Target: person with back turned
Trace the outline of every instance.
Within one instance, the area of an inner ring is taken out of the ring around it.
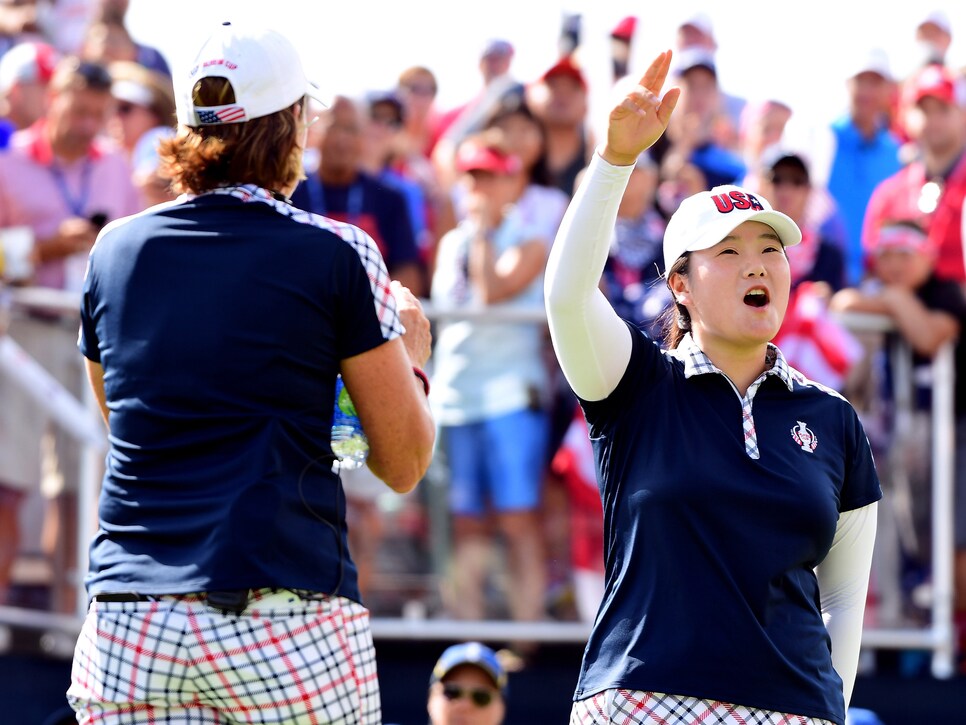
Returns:
[[[161,144],[162,163],[182,197],[105,227],[92,250],[83,289],[80,342],[92,386],[111,434],[86,585],[92,601],[75,649],[68,699],[82,723],[328,722],[379,723],[381,708],[369,613],[360,600],[355,567],[347,547],[345,497],[329,443],[337,375],[341,373],[370,443],[369,468],[392,489],[403,493],[417,486],[430,461],[435,436],[423,371],[431,345],[429,323],[411,292],[390,280],[373,239],[356,227],[300,211],[286,201],[301,175],[309,87],[294,46],[277,32],[225,24],[207,39],[185,77],[176,78],[179,131]]]

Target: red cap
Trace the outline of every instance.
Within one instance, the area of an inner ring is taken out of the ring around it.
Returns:
[[[627,16],[618,23],[611,32],[611,37],[629,42],[632,40],[636,28],[637,18],[634,16]]]
[[[966,89],[964,85],[965,81],[945,66],[937,64],[929,64],[920,70],[908,83],[907,89],[909,106],[915,104],[930,95],[950,105],[966,106]]]
[[[456,158],[456,167],[460,172],[479,171],[487,171],[495,174],[506,175],[513,174],[519,171],[522,167],[519,157],[506,153],[499,149],[492,146],[482,145],[474,141],[467,141],[460,146]]]
[[[583,89],[587,90],[587,82],[581,70],[570,55],[563,57],[553,66],[544,73],[541,77],[541,81],[546,81],[551,78],[561,76],[567,76],[577,81]]]

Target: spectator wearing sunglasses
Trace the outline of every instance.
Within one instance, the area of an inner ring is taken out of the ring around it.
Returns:
[[[764,168],[760,182],[762,193],[771,200],[775,209],[791,217],[802,230],[802,243],[786,250],[791,272],[791,283],[793,289],[803,282],[820,282],[827,286],[827,293],[830,294],[842,288],[845,282],[845,263],[844,250],[829,237],[823,224],[834,211],[834,204],[828,196],[822,194],[823,189],[813,185],[810,172],[810,161],[803,152],[774,146],[765,152],[763,160]]]
[[[126,61],[116,61],[108,66],[112,78],[111,93],[115,100],[114,112],[108,122],[108,132],[130,157],[144,134],[157,127],[168,128],[173,136],[175,121],[175,108],[174,91],[171,79],[155,71],[151,71],[138,63]]]
[[[481,642],[466,642],[451,646],[442,653],[432,672],[427,706],[431,725],[498,725],[503,722],[506,710],[507,674],[496,653]]]
[[[134,62],[117,61],[108,66],[112,79],[111,93],[117,103],[107,125],[108,133],[124,151],[130,161],[133,182],[142,194],[145,205],[149,206],[171,200],[174,196],[169,180],[159,173],[159,140],[173,136],[175,131],[175,106],[173,85],[170,77]]]

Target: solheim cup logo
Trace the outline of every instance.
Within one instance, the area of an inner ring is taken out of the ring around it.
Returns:
[[[807,424],[801,421],[797,421],[797,425],[791,429],[791,435],[796,444],[803,450],[809,453],[814,452],[817,447],[817,437],[812,430],[807,427]]]

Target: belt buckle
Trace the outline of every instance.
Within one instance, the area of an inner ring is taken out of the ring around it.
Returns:
[[[246,609],[249,603],[251,593],[249,589],[241,590],[223,590],[209,591],[205,593],[205,599],[207,604],[212,607],[228,612],[240,614]]]

